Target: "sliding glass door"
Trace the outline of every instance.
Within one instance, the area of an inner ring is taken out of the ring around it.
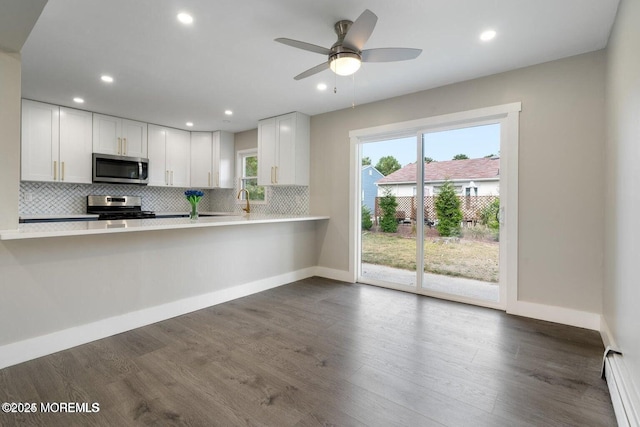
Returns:
[[[416,237],[415,219],[416,205],[416,158],[417,146],[415,137],[410,137],[369,143],[362,146],[361,195],[362,222],[361,243],[361,275],[368,283],[416,289],[417,283],[417,264],[416,260],[417,246],[422,243]]]
[[[425,157],[422,202],[424,215],[423,222],[423,275],[421,286],[423,290],[432,293],[480,303],[500,303],[499,279],[500,275],[500,224],[499,220],[500,196],[500,124],[483,125],[422,133],[423,152]]]
[[[488,121],[471,125],[434,128],[420,132],[415,136],[362,143],[359,150],[361,166],[360,187],[361,221],[358,281],[481,305],[496,306],[503,304],[500,286],[501,247],[500,154],[502,132],[500,121]]]

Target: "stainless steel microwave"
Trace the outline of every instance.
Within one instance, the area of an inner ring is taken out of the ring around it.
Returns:
[[[148,185],[148,168],[149,160],[145,158],[131,157],[93,153],[93,182],[100,183],[118,183],[144,185]]]

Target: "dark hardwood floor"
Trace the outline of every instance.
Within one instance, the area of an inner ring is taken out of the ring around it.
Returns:
[[[36,402],[77,402],[100,403],[98,413],[0,413],[0,425],[86,426],[169,425],[212,426],[329,426],[616,426],[606,382],[598,375],[603,347],[597,332],[506,315],[502,312],[363,285],[346,284],[318,278],[311,278],[0,370],[0,402]]]

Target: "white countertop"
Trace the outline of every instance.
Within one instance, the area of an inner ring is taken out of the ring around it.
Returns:
[[[201,217],[196,221],[192,221],[188,218],[163,218],[109,221],[81,221],[59,222],[28,223],[19,225],[17,230],[0,230],[0,240],[10,240],[82,235],[145,231],[222,226],[234,226],[256,224],[288,222],[326,220],[329,216],[302,215],[304,216],[288,215],[251,214],[239,215]]]

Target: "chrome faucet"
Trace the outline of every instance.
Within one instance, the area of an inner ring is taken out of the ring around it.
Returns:
[[[241,209],[247,213],[250,213],[249,194],[248,190],[246,189],[242,189],[238,192],[237,199],[240,200],[241,200],[241,195],[243,192],[246,193],[246,207],[245,207]]]

